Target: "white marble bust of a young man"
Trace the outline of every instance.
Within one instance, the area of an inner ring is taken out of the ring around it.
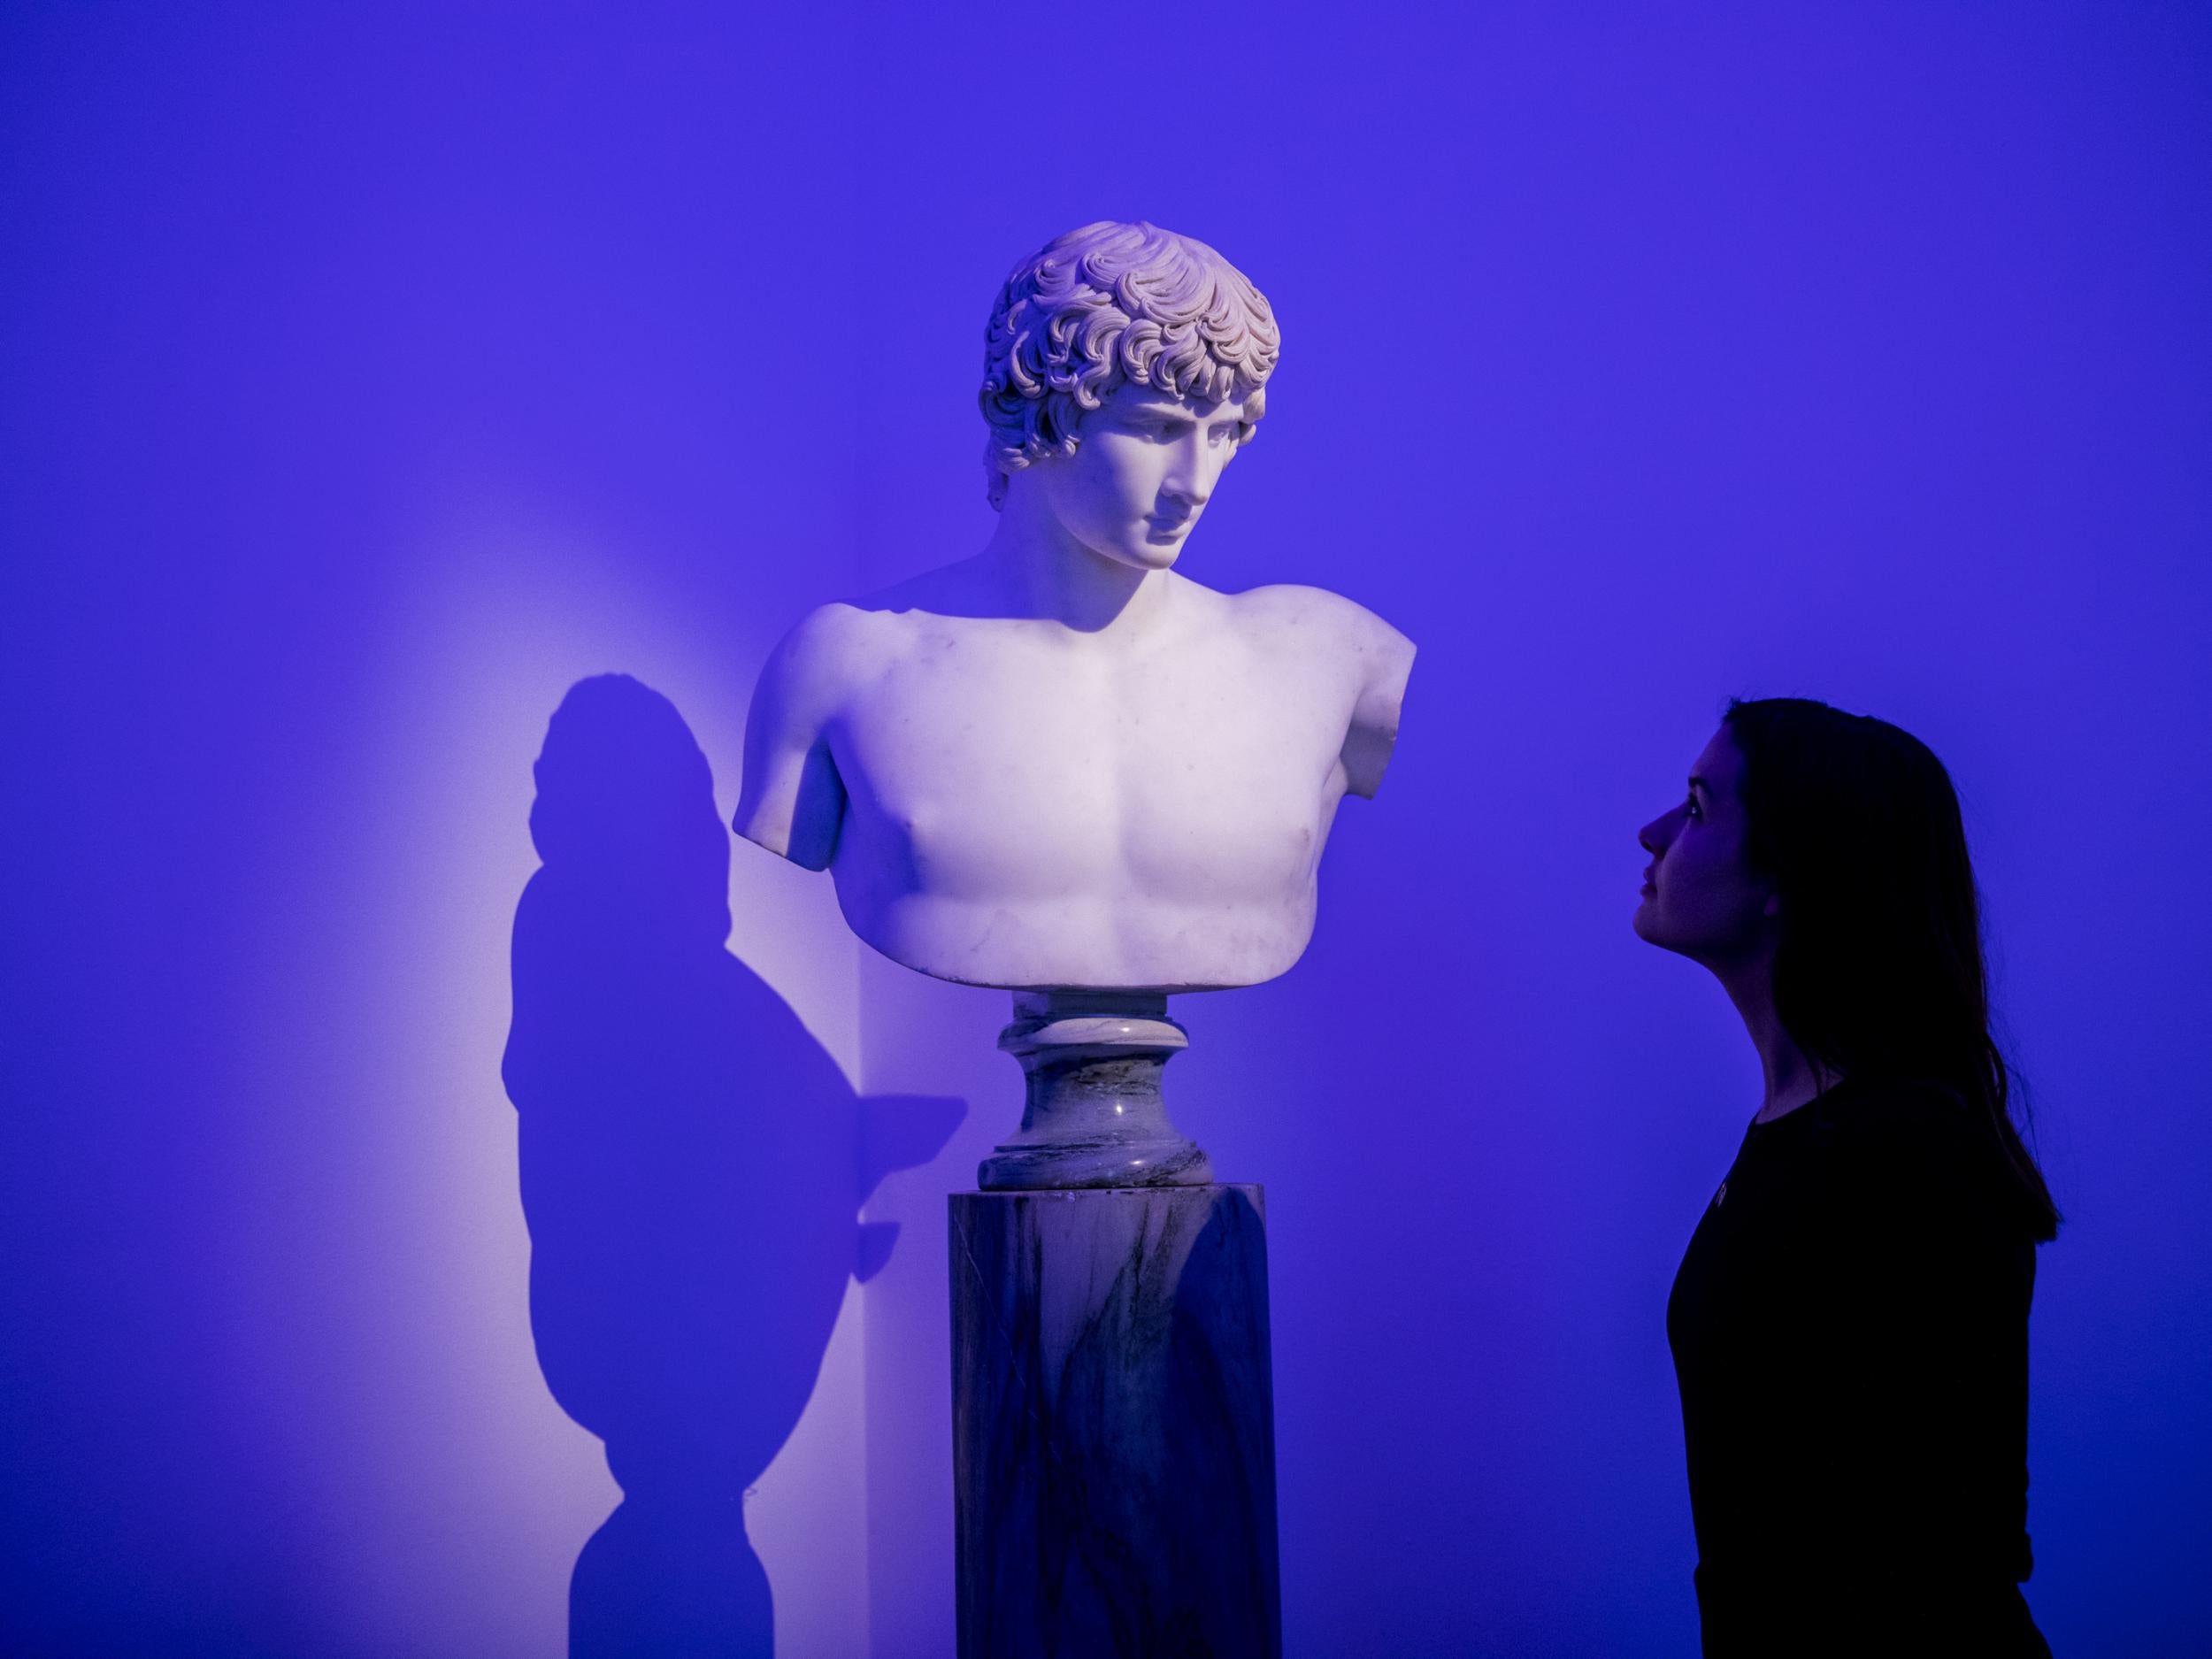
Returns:
[[[737,832],[807,868],[831,868],[842,911],[856,934],[892,959],[941,979],[1030,991],[1110,988],[1173,992],[1243,986],[1279,975],[1300,957],[1314,926],[1317,864],[1341,796],[1373,795],[1393,749],[1413,645],[1350,600],[1301,585],[1218,593],[1173,568],[1225,472],[1259,421],[1279,341],[1269,303],[1210,247],[1148,225],[1102,222],[1064,234],[1014,268],[989,319],[982,408],[991,429],[986,465],[999,522],[983,551],[870,596],[816,609],[779,645],[761,675],[749,716]]]

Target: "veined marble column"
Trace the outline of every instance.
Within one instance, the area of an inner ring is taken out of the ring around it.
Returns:
[[[1278,1659],[1281,1647],[1263,1196],[1256,1184],[956,1194],[950,1202],[959,1637],[961,1659]]]

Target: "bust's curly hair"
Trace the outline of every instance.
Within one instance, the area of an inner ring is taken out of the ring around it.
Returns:
[[[978,399],[990,430],[985,457],[990,503],[1001,505],[1009,472],[1049,453],[1073,454],[1079,419],[1127,381],[1202,402],[1249,398],[1248,418],[1256,420],[1264,408],[1261,390],[1276,365],[1280,340],[1270,303],[1245,276],[1208,245],[1144,222],[1099,221],[1063,234],[1015,265],[1003,285],[986,329],[986,377]]]

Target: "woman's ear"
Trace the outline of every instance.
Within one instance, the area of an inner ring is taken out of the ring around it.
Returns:
[[[1763,916],[1770,918],[1778,917],[1781,911],[1778,892],[1770,892],[1763,906]]]

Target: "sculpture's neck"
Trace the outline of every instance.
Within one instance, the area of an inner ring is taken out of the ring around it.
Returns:
[[[1088,634],[1134,632],[1150,626],[1168,601],[1171,580],[1167,569],[1141,570],[1096,553],[1072,536],[1033,491],[1012,490],[1002,508],[998,524],[979,560],[1007,603],[1018,614],[1056,621],[1074,631]]]

